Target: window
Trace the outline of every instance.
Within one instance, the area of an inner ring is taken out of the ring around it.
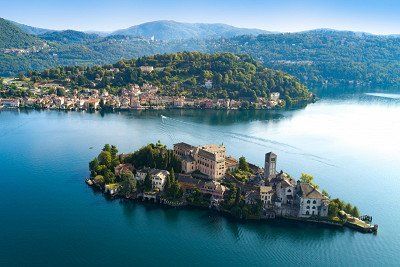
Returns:
[[[306,211],[306,214],[309,215],[309,211]]]
[[[308,209],[310,209],[310,206],[305,207]]]
[[[315,206],[313,206],[312,209],[315,209]]]
[[[310,202],[310,200],[307,200],[308,205]]]

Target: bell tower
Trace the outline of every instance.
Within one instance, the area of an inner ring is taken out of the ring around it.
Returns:
[[[264,178],[271,178],[275,176],[276,175],[276,171],[277,155],[272,152],[270,152],[265,154],[265,158],[264,173]]]

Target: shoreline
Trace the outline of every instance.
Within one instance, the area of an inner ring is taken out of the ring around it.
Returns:
[[[211,212],[227,219],[243,223],[251,222],[264,223],[293,223],[297,225],[305,224],[310,225],[315,225],[326,228],[345,229],[345,228],[365,234],[370,233],[377,235],[377,228],[372,227],[368,229],[360,227],[347,221],[343,223],[337,223],[326,220],[299,218],[284,216],[277,216],[274,218],[238,218],[228,211],[199,205],[195,205],[190,203],[186,203],[183,205],[173,205],[160,201],[160,199],[148,200],[142,197],[137,196],[135,197],[126,197],[115,194],[114,195],[106,194],[101,186],[95,183],[93,183],[91,179],[87,179],[85,183],[94,191],[101,192],[102,196],[112,201],[116,200],[136,203],[150,205],[163,209],[196,210],[200,211],[201,210]]]

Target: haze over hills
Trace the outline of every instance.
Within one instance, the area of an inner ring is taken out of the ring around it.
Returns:
[[[400,86],[400,39],[393,36],[374,35],[365,33],[324,29],[293,33],[256,34],[236,35],[231,32],[233,28],[237,34],[242,29],[220,24],[190,24],[167,21],[158,21],[135,26],[129,29],[112,33],[105,37],[97,34],[90,34],[72,30],[60,31],[50,31],[37,35],[27,34],[24,29],[37,32],[25,26],[19,28],[17,24],[1,19],[0,24],[0,76],[16,75],[19,71],[40,70],[60,65],[87,65],[112,63],[121,59],[127,59],[156,54],[171,53],[183,51],[196,51],[208,53],[225,52],[250,55],[267,67],[284,71],[294,76],[310,87],[333,86]],[[218,35],[217,31],[226,35]],[[156,40],[150,40],[153,35]],[[235,36],[225,37],[231,34]]]
[[[116,35],[139,36],[150,38],[153,37],[158,40],[174,40],[195,38],[199,38],[230,37],[241,35],[251,35],[266,34],[270,32],[258,29],[239,28],[224,24],[216,23],[212,24],[200,23],[185,23],[168,20],[163,20],[161,21],[156,21],[145,23],[120,30],[114,31],[109,35]]]

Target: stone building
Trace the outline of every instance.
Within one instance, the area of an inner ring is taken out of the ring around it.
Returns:
[[[308,218],[314,216],[327,217],[328,213],[329,199],[325,196],[317,189],[310,184],[306,183],[298,182],[297,187],[297,195],[299,203],[299,210],[298,217]]]
[[[270,153],[265,154],[264,171],[264,178],[269,179],[274,178],[276,174],[276,167],[277,159],[277,155],[272,152],[268,152]]]
[[[219,180],[223,178],[226,172],[226,151],[225,146],[221,145],[217,145],[213,144],[201,146],[196,147],[185,143],[178,143],[174,145],[174,154],[181,159],[182,163],[182,170],[186,173],[190,173],[197,170],[215,180]]]

